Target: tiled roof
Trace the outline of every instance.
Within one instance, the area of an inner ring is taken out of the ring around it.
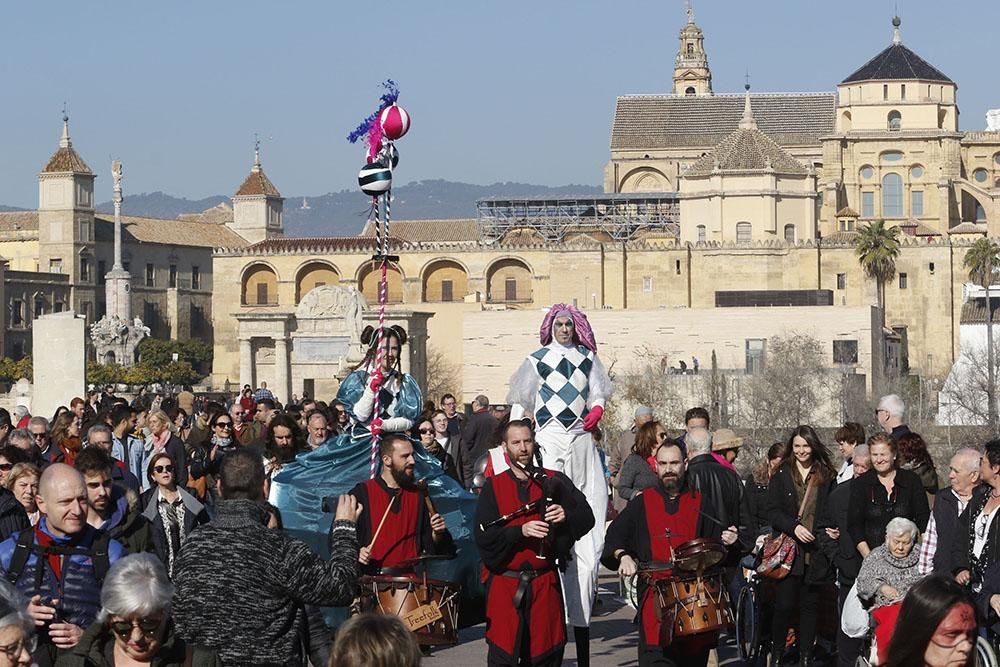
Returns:
[[[122,235],[124,243],[151,243],[169,245],[215,248],[244,248],[248,243],[245,239],[224,225],[212,224],[172,219],[161,219],[130,216],[122,216]],[[114,232],[114,217],[106,214],[96,214],[95,219],[95,239],[99,242],[113,242]]]
[[[280,252],[291,253],[320,253],[328,251],[342,251],[375,250],[375,237],[357,236],[345,237],[288,237],[267,239],[248,246],[244,249],[249,254],[276,253]],[[390,252],[407,244],[404,240],[389,236]]]
[[[910,49],[901,44],[892,44],[874,57],[845,79],[842,83],[847,83],[877,80],[920,80],[953,83],[951,79],[924,60]]]
[[[823,242],[835,244],[855,244],[860,234],[856,231],[839,231],[822,238]]]
[[[52,156],[42,171],[42,173],[62,173],[69,172],[85,174],[91,174],[93,173],[89,167],[72,147],[72,145],[61,146]]]
[[[186,220],[149,218],[133,216],[122,216],[123,243],[151,243],[182,246],[217,248],[243,248],[249,243],[241,236],[224,225]],[[38,231],[38,211],[24,212],[0,212],[0,233],[14,233],[20,231]],[[98,213],[95,217],[95,241],[113,243],[114,233],[114,220],[112,215]]]
[[[910,218],[902,222],[897,225],[906,233],[915,236],[941,236],[940,232],[934,229],[914,218]]]
[[[760,130],[741,128],[732,133],[709,153],[701,158],[682,174],[683,177],[712,175],[716,170],[724,171],[771,170],[776,173],[800,175],[809,173],[805,167]]]
[[[611,150],[705,147],[716,145],[737,129],[744,110],[744,95],[686,96],[660,95],[621,96],[617,100],[611,140]],[[836,99],[833,93],[792,93],[788,94],[751,94],[754,115],[759,129],[783,146],[819,145],[821,136],[834,132]]]
[[[836,212],[835,217],[851,217],[855,218],[859,217],[859,214],[848,206],[843,207],[843,208]]]
[[[948,230],[948,235],[969,234],[987,234],[987,224],[977,224],[969,221],[965,221]]]
[[[277,189],[265,174],[262,168],[255,166],[240,187],[234,196],[262,196],[281,197],[280,193]]]
[[[987,316],[985,299],[975,299],[967,302],[963,304],[960,319],[960,324],[982,324],[987,323]],[[992,316],[994,323],[1000,323],[1000,301],[991,293]]]
[[[5,233],[25,231],[38,231],[38,213],[35,211],[18,211],[16,212],[0,212],[0,233]]]
[[[476,242],[480,240],[480,228],[477,219],[437,219],[433,220],[406,220],[390,221],[389,226],[390,236],[412,242]],[[375,229],[373,223],[367,222],[360,235],[372,238],[375,234]]]

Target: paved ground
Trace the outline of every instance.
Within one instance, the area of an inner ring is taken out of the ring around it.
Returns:
[[[591,625],[591,666],[596,667],[637,667],[636,645],[638,640],[637,628],[632,622],[635,611],[627,606],[619,595],[617,577],[602,570],[599,594],[602,605]],[[453,647],[436,651],[423,662],[428,667],[438,667],[453,666],[472,667],[485,664],[487,647],[484,638],[485,624],[461,630],[459,634],[460,643]],[[724,644],[720,650],[722,662],[713,664],[731,666],[740,665],[734,646]],[[567,646],[564,663],[565,667],[576,667],[575,648],[571,640]]]

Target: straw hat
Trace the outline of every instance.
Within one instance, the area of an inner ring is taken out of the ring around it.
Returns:
[[[730,449],[736,449],[741,447],[743,443],[743,438],[737,436],[734,431],[727,429],[721,429],[712,433],[712,451],[717,452]]]

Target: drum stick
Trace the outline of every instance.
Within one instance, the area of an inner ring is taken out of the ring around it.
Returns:
[[[427,511],[428,511],[429,517],[433,517],[437,512],[429,493],[427,482],[423,479],[417,482],[417,485],[421,490]]]
[[[395,500],[399,493],[393,495],[388,504],[385,511],[382,516],[377,528],[370,542],[367,546],[367,549],[371,550],[385,522]]]

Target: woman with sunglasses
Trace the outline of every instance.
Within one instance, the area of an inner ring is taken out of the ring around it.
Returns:
[[[216,657],[202,649],[194,649],[191,660],[188,659],[189,649],[176,634],[170,611],[173,588],[161,563],[152,554],[133,554],[118,560],[109,570],[101,592],[101,610],[98,620],[89,627],[73,649],[62,654],[55,663],[57,667],[120,667],[138,665],[155,665],[159,667],[181,667],[185,665],[220,665]]]
[[[638,495],[642,490],[656,486],[659,482],[659,478],[656,473],[655,454],[656,449],[663,443],[667,441],[667,432],[660,422],[655,420],[643,424],[636,433],[631,453],[623,460],[618,476],[617,487],[619,496],[624,500],[629,501]]]
[[[166,566],[168,575],[172,576],[175,559],[188,534],[198,525],[209,522],[209,516],[204,505],[190,493],[177,485],[176,460],[167,452],[159,452],[151,460],[147,475],[153,487],[142,495],[141,504],[143,515],[150,523],[150,535],[154,553]]]
[[[413,435],[418,438],[422,447],[439,461],[446,474],[456,480],[458,480],[458,476],[454,459],[440,444],[435,437],[435,429],[431,418],[420,419],[414,430]]]

